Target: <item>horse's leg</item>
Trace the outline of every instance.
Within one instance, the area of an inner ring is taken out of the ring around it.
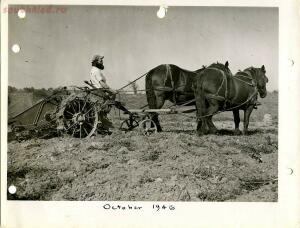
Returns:
[[[197,132],[198,136],[201,136],[206,133],[205,130],[205,119],[206,118],[202,117],[204,112],[205,112],[206,107],[205,106],[205,98],[203,96],[199,96],[196,92],[196,99],[197,121]]]
[[[204,108],[202,104],[199,104],[203,102],[202,99],[204,98],[198,98],[196,102],[197,116],[197,132],[198,136],[202,136],[202,135],[206,134],[206,122],[204,117],[202,117],[204,112],[205,107],[204,105]]]
[[[165,94],[162,92],[155,92],[156,98],[156,107],[151,107],[149,104],[149,108],[153,108],[158,109],[162,108],[163,104],[164,106],[165,98]],[[162,128],[159,121],[158,113],[155,113],[152,117],[153,122],[155,123],[157,127],[157,131],[160,132],[162,131]]]
[[[210,133],[210,125],[208,120],[207,117],[202,117],[200,116],[204,116],[207,114],[203,114],[203,111],[201,115],[200,113],[197,124],[197,132],[199,136],[204,135]]]
[[[198,136],[203,136],[201,135],[207,134],[208,130],[207,131],[207,126],[205,118],[199,118],[197,121],[197,132]]]
[[[207,122],[210,134],[211,132],[211,134],[215,134],[219,131],[218,130],[215,126],[212,121],[212,117],[214,116],[210,116],[208,117],[207,118]]]
[[[207,125],[208,129],[208,132],[214,134],[217,132],[217,128],[215,126],[212,121],[213,114],[215,114],[219,109],[219,104],[218,100],[212,99],[210,99],[209,102],[209,106],[206,113],[203,115],[210,115],[205,118],[206,120]]]
[[[234,135],[240,135],[241,133],[241,131],[239,129],[240,117],[239,113],[239,109],[235,109],[233,110],[234,120],[235,126]]]
[[[206,134],[206,125],[205,118],[203,118],[199,117],[201,118],[197,118],[197,128],[196,128],[198,136],[202,136],[202,135]],[[199,116],[201,116],[200,114]]]
[[[243,134],[247,134],[248,130],[248,128],[250,116],[253,110],[254,106],[252,105],[250,105],[244,112],[244,125]]]
[[[202,122],[202,121],[200,118],[197,122],[197,126],[196,130],[199,131],[201,130]]]
[[[202,121],[201,118],[197,118],[197,126],[196,130],[197,132],[201,130]],[[200,111],[197,106],[197,103],[195,103],[196,111],[196,115],[197,117],[201,115],[198,115],[199,110]]]

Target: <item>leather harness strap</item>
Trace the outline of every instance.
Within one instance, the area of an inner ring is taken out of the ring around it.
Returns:
[[[241,72],[238,72],[236,76],[232,77],[235,79],[243,82],[244,83],[254,87],[256,87],[256,84],[251,74],[249,73],[251,72],[245,71]],[[240,77],[241,77],[251,80],[252,83],[247,82],[239,78]],[[242,74],[246,74],[248,76],[246,76]]]
[[[209,94],[208,97],[212,99],[215,99],[220,101],[224,100],[224,105],[223,109],[226,110],[226,103],[228,100],[228,89],[229,91],[228,84],[228,80],[227,76],[223,70],[214,67],[210,67],[206,69],[212,69],[221,72],[223,79],[220,86],[215,94]],[[240,105],[236,106],[239,107],[250,101],[256,96],[258,92],[256,83],[253,77],[250,72],[244,71],[240,73],[243,73],[247,75],[247,76],[240,74],[236,76],[232,77],[232,78],[240,81],[252,87],[254,87],[254,91],[252,95],[244,102]],[[222,86],[225,85],[225,92],[224,96],[219,95],[220,90],[224,87]],[[243,77],[248,79],[251,80],[251,83],[245,81],[237,77]]]
[[[226,103],[228,100],[228,81],[227,76],[224,72],[223,70],[213,67],[210,67],[206,69],[211,69],[219,71],[222,74],[223,78],[223,79],[220,86],[219,87],[216,93],[212,95],[210,95],[211,98],[216,97],[217,100],[221,100],[219,99],[222,98],[224,99],[224,107],[222,108],[226,109]],[[225,92],[224,97],[219,95],[220,90],[222,89],[223,85],[225,85]]]
[[[169,64],[164,65],[166,66],[167,75],[170,75],[171,84],[173,96],[173,99],[176,106],[176,91],[175,87],[172,73],[171,68]]]

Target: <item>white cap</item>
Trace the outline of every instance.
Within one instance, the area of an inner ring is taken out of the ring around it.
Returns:
[[[104,56],[98,55],[94,55],[92,61],[94,61],[98,60],[98,61],[104,58]]]

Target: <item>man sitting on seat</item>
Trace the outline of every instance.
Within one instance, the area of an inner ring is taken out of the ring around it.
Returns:
[[[90,77],[92,85],[96,88],[101,89],[105,89],[112,97],[114,99],[116,92],[112,89],[110,88],[106,82],[106,79],[102,72],[102,70],[104,70],[103,60],[104,56],[96,55],[95,55],[92,60],[92,67],[90,73]]]
[[[106,82],[106,79],[102,72],[104,69],[103,59],[105,57],[100,55],[95,55],[92,60],[92,67],[90,73],[90,77],[91,85],[95,88],[99,89],[103,89],[103,92],[107,94],[109,98],[108,97],[107,105],[114,105],[125,113],[129,115],[129,111],[119,102],[115,100],[117,92],[110,88]],[[111,122],[107,117],[107,112],[101,114],[100,120],[103,124],[103,128],[106,130],[113,127]]]
[[[95,88],[104,93],[102,94],[107,95],[107,93],[110,101],[110,99],[114,100],[116,95],[116,92],[109,87],[106,82],[106,79],[103,74],[102,71],[104,69],[103,60],[104,56],[98,55],[94,55],[93,59],[92,60],[92,67],[90,71],[90,77],[91,85]],[[113,127],[112,122],[108,119],[107,115],[108,113],[107,111],[105,112],[101,112],[101,114],[99,115],[103,130],[109,131],[110,130],[108,129]],[[105,89],[102,91],[100,90],[101,89]]]

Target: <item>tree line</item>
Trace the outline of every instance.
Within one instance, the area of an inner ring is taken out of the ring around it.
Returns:
[[[57,91],[61,89],[60,87],[58,88],[46,88],[48,89],[42,88],[39,89],[32,87],[17,88],[12,86],[8,86],[8,94],[17,93],[31,93],[35,96],[40,97],[44,97],[48,96]]]
[[[51,87],[46,89],[44,88],[36,89],[38,88],[31,87],[17,88],[12,86],[8,86],[8,94],[15,93],[31,93],[35,96],[42,97],[48,96],[59,90],[61,90],[62,87],[55,88],[51,88]],[[136,82],[131,82],[131,87],[133,94],[137,94],[138,92],[138,84],[137,86]]]

